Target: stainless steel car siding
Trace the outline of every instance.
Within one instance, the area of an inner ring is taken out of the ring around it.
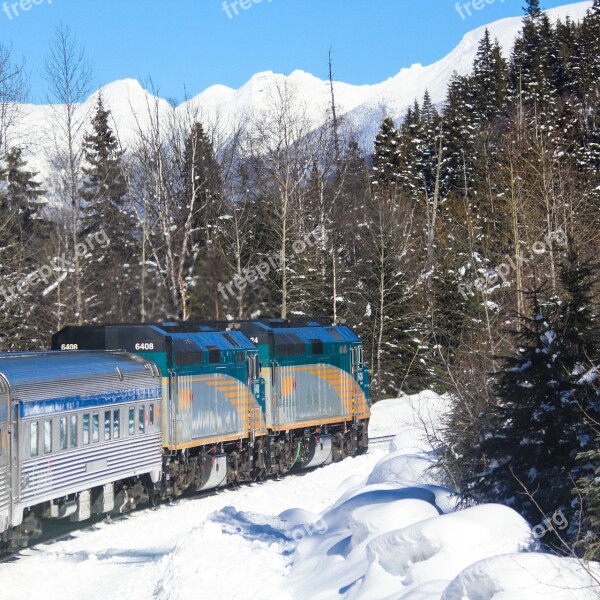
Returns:
[[[160,472],[162,465],[162,435],[157,429],[150,433],[132,436],[84,446],[61,452],[22,461],[21,476],[21,496],[16,502],[23,508],[113,482],[152,472]],[[24,427],[28,427],[28,422],[24,422]]]
[[[0,404],[4,405],[6,417],[6,421],[0,421],[0,488],[0,533],[7,531],[11,517],[11,483],[10,479],[11,475],[10,469],[12,456],[11,451],[11,442],[9,430],[9,426],[11,413],[10,408],[10,397],[8,385],[4,379],[0,376]]]
[[[161,397],[153,399],[116,404],[31,418],[19,419],[18,436],[21,441],[13,451],[21,471],[13,471],[13,500],[12,525],[19,525],[23,509],[43,502],[146,473],[152,473],[155,480],[162,468],[162,437],[160,429],[160,413]],[[158,409],[155,425],[144,434],[139,434],[137,419],[135,436],[122,435],[117,441],[113,439],[82,446],[81,425],[81,415],[79,419],[78,447],[68,450],[32,458],[28,456],[29,423],[36,420],[56,419],[74,414],[80,415],[123,407],[121,431],[125,433],[128,406],[134,406],[138,416],[139,405],[151,403]],[[76,396],[85,396],[99,393],[126,392],[131,389],[152,389],[158,387],[159,383],[150,370],[144,369],[144,363],[140,362],[140,371],[127,373],[123,380],[119,379],[118,374],[110,372],[102,376],[84,377],[75,379],[16,385],[11,388],[12,400],[31,401]]]
[[[12,400],[16,402],[38,401],[53,398],[84,396],[97,394],[99,389],[102,393],[121,392],[136,388],[153,388],[159,385],[157,378],[151,376],[148,371],[136,373],[127,373],[126,377],[121,381],[116,373],[109,373],[103,376],[83,377],[66,381],[58,379],[47,381],[42,383],[36,382],[24,384],[11,385]]]

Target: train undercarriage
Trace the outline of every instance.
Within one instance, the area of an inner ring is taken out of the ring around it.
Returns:
[[[290,471],[316,467],[366,452],[368,445],[368,420],[348,424],[342,423],[333,426],[277,432],[264,436],[179,452],[173,456],[165,455],[164,475],[162,484],[155,487],[162,498],[177,497],[187,491],[195,492],[254,481],[261,481],[269,477],[278,477]]]
[[[194,493],[266,480],[271,477],[280,477],[287,473],[317,467],[364,453],[368,450],[368,420],[312,428],[275,432],[263,436],[172,453],[165,451],[162,479],[153,483],[148,475],[109,484],[39,505],[25,510],[21,524],[0,534],[0,554],[14,552],[39,540],[44,532],[44,524],[53,519],[67,519],[71,522],[85,522],[93,516],[104,516],[125,514],[144,504],[155,506],[162,501],[175,499],[186,493]]]

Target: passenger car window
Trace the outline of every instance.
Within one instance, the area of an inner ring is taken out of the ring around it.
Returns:
[[[39,453],[38,442],[38,424],[39,423],[35,422],[30,424],[30,457],[37,457]]]
[[[95,443],[99,441],[99,414],[97,413],[93,413],[92,418],[92,441]]]
[[[67,417],[62,417],[59,422],[60,438],[60,450],[66,450],[68,446],[67,433]]]
[[[46,420],[44,423],[44,453],[47,454],[52,452],[52,421]]]
[[[150,404],[149,409],[149,423],[151,426],[154,425],[155,421],[154,412],[154,404]]]
[[[120,436],[120,411],[121,410],[117,409],[113,411],[113,438],[117,440]]]
[[[83,444],[87,446],[90,442],[90,416],[89,414],[85,414],[84,416],[83,414]]]
[[[78,420],[77,415],[70,415],[70,447],[73,448],[77,447],[78,441],[78,433],[77,428]]]
[[[110,411],[105,411],[104,416],[104,440],[106,441],[111,439],[111,411],[109,410]]]
[[[135,408],[130,406],[129,411],[129,435],[131,436],[135,435]]]
[[[140,405],[139,410],[139,433],[143,434],[145,431],[145,407]]]

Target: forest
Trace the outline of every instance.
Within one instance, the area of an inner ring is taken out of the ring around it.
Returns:
[[[583,21],[550,21],[536,0],[528,0],[521,32],[509,56],[486,31],[469,76],[453,75],[443,105],[434,105],[428,93],[416,100],[401,122],[384,119],[375,140],[366,148],[338,112],[333,81],[325,125],[316,129],[288,86],[277,87],[263,113],[244,115],[226,131],[194,110],[165,113],[149,101],[132,142],[124,146],[101,94],[92,114],[82,116],[79,106],[89,96],[92,77],[84,51],[66,27],[57,28],[45,66],[55,143],[46,153],[51,168],[42,181],[27,163],[27,144],[11,145],[27,96],[27,71],[6,46],[0,47],[0,338],[3,351],[47,348],[51,334],[67,324],[161,320],[318,316],[346,322],[361,335],[371,373],[373,400],[429,389],[452,395],[453,410],[442,431],[432,432],[444,442],[439,465],[464,502],[501,500],[536,524],[560,511],[570,525],[547,542],[558,552],[600,559],[600,402],[597,391],[600,356],[597,249],[600,225],[600,0],[596,0]]]

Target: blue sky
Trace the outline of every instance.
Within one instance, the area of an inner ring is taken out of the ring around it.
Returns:
[[[521,15],[524,0],[425,0],[227,0],[226,6],[219,0],[9,0],[3,6],[0,0],[0,41],[12,47],[15,56],[24,56],[31,76],[31,100],[39,102],[45,99],[45,85],[41,75],[46,54],[56,24],[61,21],[69,26],[86,51],[93,65],[96,86],[127,77],[146,81],[151,77],[161,96],[181,101],[187,93],[191,97],[216,82],[238,88],[256,72],[266,70],[287,73],[300,68],[324,79],[327,75],[327,57],[330,46],[334,53],[334,77],[353,84],[377,83],[395,74],[403,67],[418,62],[428,64],[442,57],[454,47],[465,33],[479,26],[504,17]],[[542,0],[543,8],[549,8],[568,3],[563,0]],[[469,9],[456,9],[470,3]],[[473,2],[481,8],[475,11]]]

